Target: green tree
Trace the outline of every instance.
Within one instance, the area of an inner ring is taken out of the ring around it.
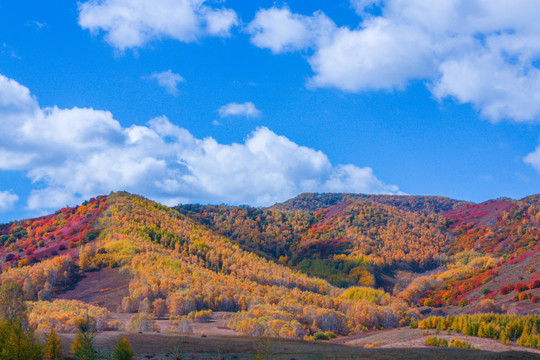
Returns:
[[[44,346],[44,351],[45,359],[50,360],[59,360],[63,359],[61,352],[61,348],[60,341],[54,328],[52,328],[47,338],[46,342]]]
[[[21,360],[37,360],[43,358],[40,344],[34,335],[34,331],[29,325],[26,305],[21,287],[14,283],[3,283],[0,289],[0,359]]]
[[[85,319],[81,319],[79,322],[78,331],[74,340],[71,346],[71,352],[73,356],[76,360],[96,360],[100,358],[99,354],[95,348],[95,343],[96,333],[92,328],[89,318]]]
[[[134,353],[131,348],[131,346],[129,340],[125,337],[123,337],[118,343],[115,348],[111,356],[112,360],[129,360],[133,359]]]

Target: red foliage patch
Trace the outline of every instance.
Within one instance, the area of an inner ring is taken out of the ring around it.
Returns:
[[[527,285],[528,284],[521,283],[517,283],[514,288],[515,291],[522,292],[530,289],[529,288]]]
[[[5,262],[15,267],[20,259],[29,259],[24,264],[28,262],[35,262],[66,249],[65,244],[70,243],[79,245],[95,238],[95,230],[91,230],[94,222],[107,207],[107,196],[94,198],[80,206],[73,208],[68,207],[57,211],[53,214],[38,218],[24,220],[0,225],[0,256],[5,254]]]
[[[502,295],[506,295],[510,293],[514,290],[514,286],[513,284],[509,284],[500,289],[501,296]]]
[[[490,226],[495,225],[505,211],[508,211],[514,207],[515,203],[510,200],[492,200],[479,204],[470,204],[442,213],[442,215],[449,219],[452,223],[451,228],[455,228],[467,224]]]

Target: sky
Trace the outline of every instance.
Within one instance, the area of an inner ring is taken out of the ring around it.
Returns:
[[[182,203],[219,203],[267,206],[306,192],[349,192],[445,196],[478,202],[501,197],[519,198],[540,192],[540,13],[539,1],[447,0],[432,1],[416,0],[256,1],[225,0],[116,0],[54,1],[21,0],[0,2],[0,222],[43,215],[97,196],[123,190],[147,197],[170,206]]]

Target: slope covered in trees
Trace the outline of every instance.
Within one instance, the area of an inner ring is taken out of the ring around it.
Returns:
[[[265,209],[242,207],[188,205],[177,207],[176,210],[218,233],[229,238],[244,249],[281,263],[301,270],[308,274],[324,278],[338,286],[345,287],[359,284],[373,286],[378,275],[392,272],[398,269],[428,270],[438,266],[441,253],[448,245],[449,235],[445,218],[432,214],[426,215],[422,214],[427,207],[419,213],[403,210],[399,207],[366,200],[352,195],[342,195],[318,197],[311,194],[306,194],[297,201],[307,202],[314,196],[315,206],[304,204],[299,208],[316,208],[322,203],[334,203],[336,199],[345,201],[320,210],[314,211],[297,210],[293,211],[281,210],[275,207]],[[414,203],[407,200],[407,204]]]
[[[282,203],[273,205],[270,209],[275,209],[285,211],[294,211],[298,210],[305,211],[313,211],[325,209],[329,207],[357,199],[362,199],[373,203],[394,206],[402,210],[420,213],[425,215],[438,213],[451,210],[467,203],[465,202],[444,197],[430,196],[385,195],[356,194],[350,193],[304,193],[294,198]]]
[[[34,302],[28,306],[30,322],[46,332],[52,327],[63,332],[76,330],[76,318],[85,313],[85,302],[54,300],[87,272],[107,268],[111,274],[121,273],[125,283],[129,280],[129,295],[118,301],[118,310],[130,314],[131,321],[121,324],[110,319],[110,311],[99,307],[86,307],[100,329],[128,328],[137,331],[157,329],[156,319],[169,319],[173,331],[189,331],[189,322],[206,320],[213,311],[231,312],[228,327],[247,335],[310,338],[317,333],[353,334],[368,329],[392,327],[416,322],[427,308],[440,308],[449,313],[488,311],[533,312],[540,295],[540,207],[533,195],[521,201],[499,199],[476,205],[438,197],[388,196],[352,194],[304,194],[285,203],[268,208],[240,206],[186,205],[170,208],[135,195],[117,193],[92,199],[79,207],[62,209],[52,215],[0,225],[0,283],[17,283],[27,300]]]
[[[497,301],[501,289],[522,282],[529,284],[540,278],[538,271],[540,226],[540,213],[536,195],[530,196],[520,201],[505,199],[492,200],[479,204],[468,203],[437,197],[389,196],[353,194],[303,194],[284,203],[267,208],[185,205],[175,208],[181,213],[225,236],[243,248],[302,271],[307,274],[324,278],[336,286],[345,287],[357,285],[385,286],[389,291],[394,284],[398,292],[404,289],[397,286],[400,271],[408,272],[409,283],[417,274],[436,268],[438,275],[432,273],[412,282],[403,295],[411,304],[438,306],[475,303],[495,296]],[[537,295],[535,288],[521,298],[528,300]]]

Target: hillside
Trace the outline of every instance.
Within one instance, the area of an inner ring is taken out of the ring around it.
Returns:
[[[380,286],[401,296],[411,304],[429,305],[436,307],[462,305],[467,309],[449,308],[445,311],[471,311],[483,300],[494,299],[498,304],[522,311],[534,311],[534,303],[526,304],[538,294],[534,282],[540,278],[537,268],[540,231],[538,196],[531,196],[519,201],[504,199],[491,200],[480,204],[467,203],[438,197],[389,196],[353,194],[303,194],[284,203],[267,208],[185,205],[174,209],[230,239],[242,248],[301,271],[309,275],[320,277],[339,287],[359,285]],[[520,283],[526,283],[530,291],[514,293],[513,297],[501,294],[501,290]]]
[[[432,269],[437,266],[441,253],[449,243],[445,219],[432,214],[426,215],[406,211],[394,206],[371,202],[360,198],[351,200],[347,197],[344,202],[316,211],[285,211],[273,208],[263,209],[243,207],[208,206],[186,205],[174,209],[218,233],[229,238],[241,247],[288,266],[299,269],[308,274],[325,278],[337,286],[346,287],[354,285],[375,285],[375,280],[380,285],[385,284],[381,278],[375,279],[378,274],[391,274],[396,270],[403,269],[420,271]]]
[[[31,305],[30,320],[42,332],[53,326],[66,333],[75,330],[77,318],[88,312],[100,330],[164,331],[182,333],[200,329],[217,334],[280,337],[311,340],[319,332],[349,337],[371,329],[392,328],[415,323],[426,314],[448,314],[494,312],[514,314],[537,313],[540,296],[540,207],[533,196],[520,201],[501,199],[475,204],[435,197],[385,196],[346,194],[304,194],[285,203],[266,208],[189,205],[170,208],[129,193],[115,193],[90,200],[78,207],[61,209],[52,215],[0,225],[0,282],[14,281],[20,285]],[[514,342],[529,328],[514,333]]]

